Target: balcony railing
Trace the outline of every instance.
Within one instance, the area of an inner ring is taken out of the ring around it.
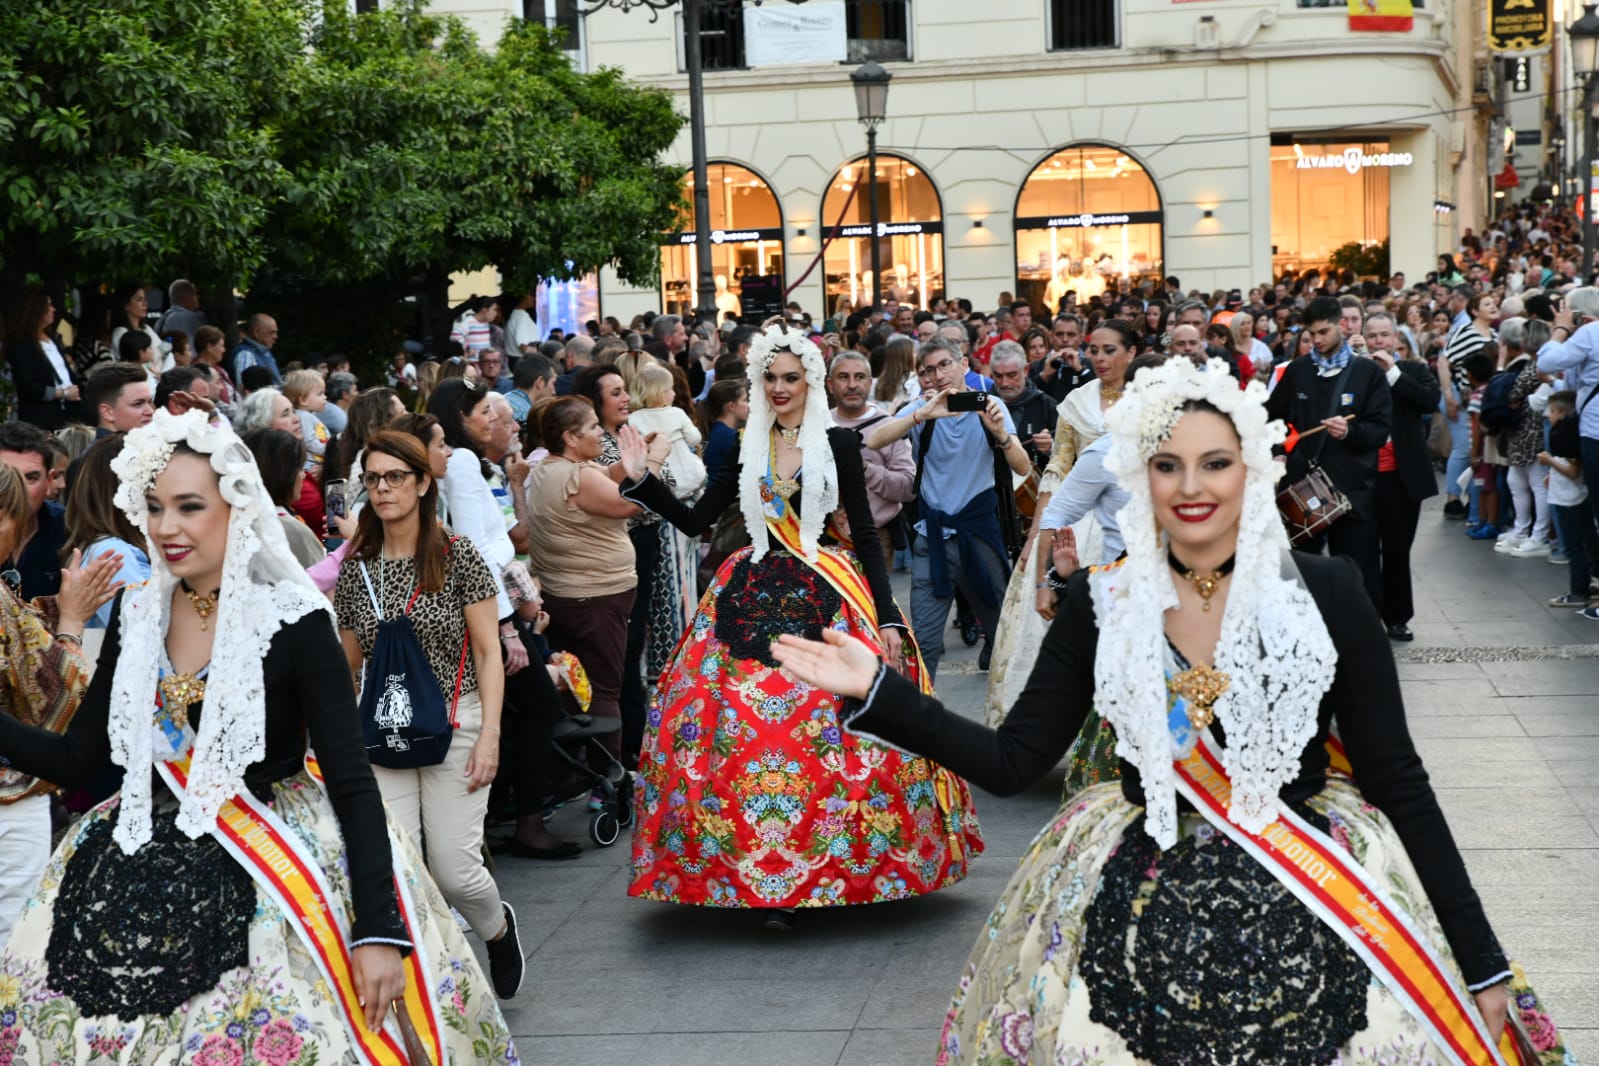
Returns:
[[[853,65],[871,59],[882,62],[910,60],[910,0],[846,0],[847,62]],[[708,71],[745,69],[746,65],[743,13],[738,9],[730,10],[719,8],[702,9],[700,38],[703,69]],[[681,18],[679,15],[679,66],[682,70]]]
[[[1101,49],[1113,49],[1120,46],[1118,0],[1050,0],[1050,48],[1055,51]]]

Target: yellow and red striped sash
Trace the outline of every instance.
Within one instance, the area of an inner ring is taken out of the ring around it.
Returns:
[[[222,805],[212,834],[277,904],[301,940],[335,998],[349,1037],[362,1062],[375,1066],[442,1066],[442,1031],[426,969],[423,946],[414,921],[415,909],[399,877],[395,881],[401,892],[402,916],[411,937],[412,951],[406,962],[405,1012],[431,1061],[425,1065],[407,1057],[405,1036],[392,1016],[376,1034],[367,1029],[354,983],[353,961],[342,910],[323,872],[298,837],[267,804],[260,802],[246,790]],[[157,765],[172,794],[182,800],[188,781],[190,754]]]
[[[1280,803],[1277,819],[1258,833],[1249,833],[1227,818],[1233,788],[1220,760],[1202,735],[1188,756],[1175,762],[1178,789],[1213,826],[1251,854],[1355,952],[1457,1066],[1535,1066],[1522,1056],[1509,1029],[1496,1047],[1470,996],[1369,875],[1331,839]]]

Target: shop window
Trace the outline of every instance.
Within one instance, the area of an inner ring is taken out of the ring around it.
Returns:
[[[583,331],[588,321],[598,321],[601,316],[601,307],[597,273],[589,273],[569,279],[545,279],[540,281],[535,292],[534,318],[543,336],[547,338],[553,329],[561,329],[566,336]]]
[[[715,303],[720,313],[744,314],[742,294],[746,280],[759,279],[768,287],[773,277],[781,287],[784,267],[784,241],[782,209],[775,194],[765,179],[746,167],[731,163],[711,163],[708,167],[713,276],[716,284]],[[662,302],[664,312],[691,316],[697,301],[698,262],[693,225],[693,174],[684,177],[684,231],[666,234],[662,254]]]
[[[1119,0],[1049,0],[1051,51],[1073,50],[1110,49],[1119,47]]]
[[[926,308],[932,299],[943,294],[944,274],[941,202],[935,185],[916,163],[896,155],[878,154],[876,182],[879,225],[874,239],[870,223],[870,182],[864,157],[846,164],[832,177],[822,204],[822,232],[827,242],[824,256],[826,315],[835,313],[843,297],[855,308],[872,302],[872,240],[877,240],[883,275],[882,293],[919,308]]]
[[[1032,170],[1016,198],[1015,221],[1017,296],[1053,313],[1060,311],[1068,292],[1074,293],[1079,306],[1108,291],[1130,291],[1147,280],[1160,290],[1163,272],[1163,214],[1158,190],[1145,169],[1125,152],[1110,146],[1084,145],[1059,150]]]
[[[1288,134],[1273,136],[1270,152],[1271,196],[1271,233],[1274,275],[1326,267],[1336,249],[1352,244],[1373,247],[1389,237],[1389,178],[1391,169],[1413,165],[1409,154],[1391,152],[1386,141],[1357,142],[1298,139]]]

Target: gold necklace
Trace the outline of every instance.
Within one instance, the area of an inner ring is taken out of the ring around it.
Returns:
[[[1209,666],[1200,665],[1176,674],[1169,683],[1172,691],[1188,702],[1186,713],[1191,726],[1196,729],[1206,729],[1214,719],[1213,705],[1226,691],[1230,685],[1230,679],[1228,675]]]
[[[799,437],[802,427],[798,426],[791,428],[783,427],[774,423],[774,428],[780,437],[791,447],[797,447]]]
[[[208,595],[202,595],[191,588],[185,580],[180,579],[180,587],[187,597],[199,618],[202,631],[207,631],[209,620],[217,609],[220,589],[216,590]]]
[[[1107,406],[1114,405],[1120,398],[1122,393],[1121,389],[1107,387],[1102,385],[1101,394],[1102,400]]]
[[[1217,570],[1207,575],[1202,575],[1180,563],[1174,554],[1168,548],[1168,561],[1171,569],[1188,581],[1202,601],[1202,610],[1208,613],[1211,609],[1211,600],[1219,587],[1221,580],[1232,572],[1235,564],[1235,556],[1229,557]]]

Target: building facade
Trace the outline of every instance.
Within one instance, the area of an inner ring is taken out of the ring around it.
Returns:
[[[1068,288],[1082,298],[1119,283],[1177,275],[1186,289],[1247,288],[1289,270],[1324,265],[1342,245],[1391,242],[1392,268],[1418,278],[1489,210],[1485,124],[1474,109],[1476,5],[1460,0],[1425,0],[1404,31],[1356,32],[1343,0],[812,0],[843,4],[847,18],[847,58],[753,67],[740,15],[708,15],[702,36],[717,305],[740,311],[746,283],[765,295],[775,287],[820,318],[843,298],[870,299],[871,240],[878,241],[884,288],[919,306],[942,294],[991,308],[1002,290],[1051,308]],[[535,17],[566,28],[572,56],[590,69],[616,66],[637,82],[665,87],[688,109],[679,13],[606,8],[581,16],[572,0],[532,0],[512,11],[493,0],[434,0],[472,21],[489,40],[506,17]],[[662,234],[662,282],[641,290],[602,270],[592,282],[602,312],[624,320],[643,311],[691,308],[698,272],[691,232]],[[867,221],[871,186],[849,73],[871,57],[893,73],[875,178],[881,223],[874,239]],[[673,149],[675,163],[690,164],[688,128]]]

